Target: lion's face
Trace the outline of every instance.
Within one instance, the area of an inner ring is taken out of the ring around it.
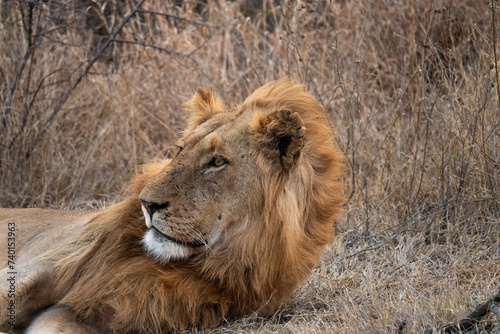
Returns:
[[[207,251],[223,237],[225,232],[241,218],[241,212],[248,212],[250,208],[256,204],[251,201],[261,192],[259,180],[260,174],[252,144],[248,139],[250,130],[248,122],[243,122],[229,113],[220,113],[192,129],[187,131],[185,135],[178,143],[178,154],[165,169],[145,186],[140,196],[143,203],[143,209],[148,230],[143,240],[146,249],[161,261],[185,258],[199,252]]]

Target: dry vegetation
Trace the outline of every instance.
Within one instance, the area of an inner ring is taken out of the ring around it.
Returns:
[[[104,2],[91,6],[88,0],[3,1],[1,6],[0,39],[0,207],[98,208],[119,200],[131,175],[153,157],[167,155],[185,120],[181,105],[200,85],[213,90],[230,105],[238,103],[261,84],[286,75],[306,83],[327,110],[349,163],[351,189],[344,219],[338,226],[338,239],[328,251],[322,265],[288,305],[271,317],[254,316],[225,324],[207,333],[255,332],[360,333],[418,333],[435,331],[445,324],[458,321],[500,290],[500,112],[494,51],[500,31],[498,2],[471,0],[292,1],[283,3],[270,1],[208,1],[207,5],[188,1],[167,2],[148,0],[131,16],[135,2]],[[487,320],[498,325],[500,316],[490,315]]]

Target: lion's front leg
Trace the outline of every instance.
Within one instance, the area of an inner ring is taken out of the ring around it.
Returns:
[[[63,305],[52,307],[40,314],[33,322],[26,331],[25,334],[43,334],[47,333],[70,334],[95,334],[102,333],[90,325],[84,324],[78,321],[77,317],[72,312],[69,308]]]
[[[42,310],[55,303],[54,295],[52,292],[49,275],[42,273],[27,276],[16,274],[9,274],[9,269],[5,268],[0,271],[0,277],[8,277],[5,279],[0,280],[0,331],[13,331],[24,328],[29,325],[35,316]]]

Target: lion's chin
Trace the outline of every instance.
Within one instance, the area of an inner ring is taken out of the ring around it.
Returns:
[[[178,244],[166,239],[153,228],[147,231],[144,236],[142,240],[144,247],[148,253],[155,257],[158,261],[163,263],[185,259],[189,256],[189,250],[184,246]]]

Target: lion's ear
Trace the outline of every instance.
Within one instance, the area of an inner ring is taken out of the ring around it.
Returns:
[[[188,127],[193,128],[209,119],[213,115],[216,113],[222,112],[224,111],[224,107],[222,102],[219,98],[215,98],[211,92],[199,87],[194,95],[190,100],[185,103],[186,110],[190,111],[191,115],[188,121]]]
[[[282,168],[286,171],[290,171],[299,159],[301,151],[304,145],[304,137],[305,129],[304,124],[298,113],[287,110],[280,109],[267,115],[255,115],[252,126],[262,150],[268,158],[281,164]]]

